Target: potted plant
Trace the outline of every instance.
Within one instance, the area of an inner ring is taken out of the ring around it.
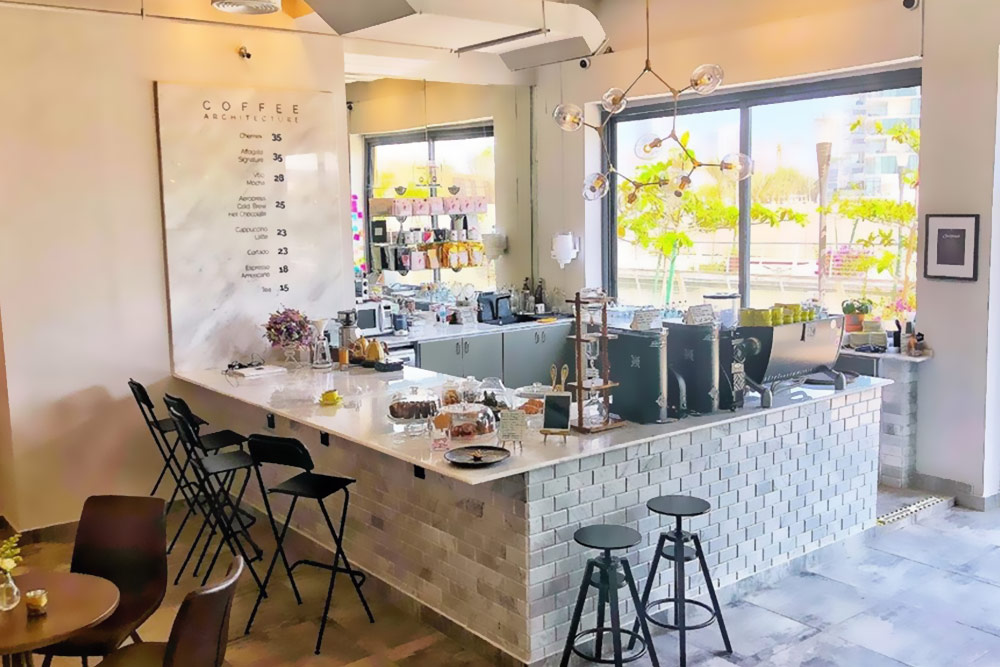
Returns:
[[[20,601],[21,595],[12,577],[12,571],[22,562],[21,551],[18,545],[21,535],[16,534],[0,542],[0,612],[8,611],[14,609]]]
[[[871,314],[874,304],[870,299],[864,298],[856,298],[845,300],[842,304],[842,309],[845,316],[845,330],[848,332],[859,332],[863,330],[863,323],[866,315]]]

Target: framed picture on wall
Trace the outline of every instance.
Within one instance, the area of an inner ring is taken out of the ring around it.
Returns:
[[[978,279],[979,214],[969,214],[949,215],[943,214],[927,214],[925,225],[925,237],[924,274],[925,278],[974,281]]]

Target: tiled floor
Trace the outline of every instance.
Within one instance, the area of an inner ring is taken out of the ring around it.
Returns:
[[[807,572],[787,577],[772,586],[748,595],[724,609],[735,652],[729,656],[721,654],[722,642],[715,627],[690,633],[688,664],[694,667],[731,667],[737,665],[832,667],[1000,667],[1000,511],[982,513],[949,508],[914,523],[879,527],[863,543],[827,551]],[[244,581],[234,611],[227,665],[291,665],[475,667],[492,663],[377,598],[371,601],[379,622],[370,627],[351,591],[346,587],[337,595],[322,658],[311,655],[323,585],[321,573],[308,573],[306,603],[298,608],[287,591],[280,591],[264,605],[253,634],[244,638],[241,627],[252,601],[251,583]],[[166,603],[142,631],[147,639],[164,639],[183,592],[194,585],[187,577],[181,589],[171,587]],[[29,546],[24,552],[31,564],[54,567],[69,560],[69,545],[45,544]],[[677,665],[676,634],[657,630],[656,645],[662,666]],[[79,665],[78,661],[58,660],[53,665]],[[647,658],[633,665],[649,665]]]

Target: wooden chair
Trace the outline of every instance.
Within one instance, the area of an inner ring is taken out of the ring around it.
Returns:
[[[238,580],[245,568],[242,558],[237,557],[230,567],[225,579],[217,585],[200,588],[188,594],[182,603],[166,643],[150,642],[131,644],[119,649],[105,658],[97,667],[222,667],[227,647],[230,614]]]
[[[48,667],[53,656],[79,657],[87,667],[87,656],[104,656],[112,652],[129,637],[141,642],[137,630],[159,607],[164,597],[167,585],[166,531],[163,500],[158,498],[122,496],[93,496],[85,502],[78,528],[71,563],[71,572],[97,576],[111,581],[119,588],[120,603],[112,615],[94,627],[84,630],[67,640],[39,651],[46,656],[42,667]]]

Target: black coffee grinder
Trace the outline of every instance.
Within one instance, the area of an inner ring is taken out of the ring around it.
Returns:
[[[709,414],[718,410],[720,396],[719,383],[720,377],[719,330],[714,324],[692,325],[671,322],[664,325],[668,330],[668,363],[670,378],[668,397],[670,416],[679,418],[692,414]]]

